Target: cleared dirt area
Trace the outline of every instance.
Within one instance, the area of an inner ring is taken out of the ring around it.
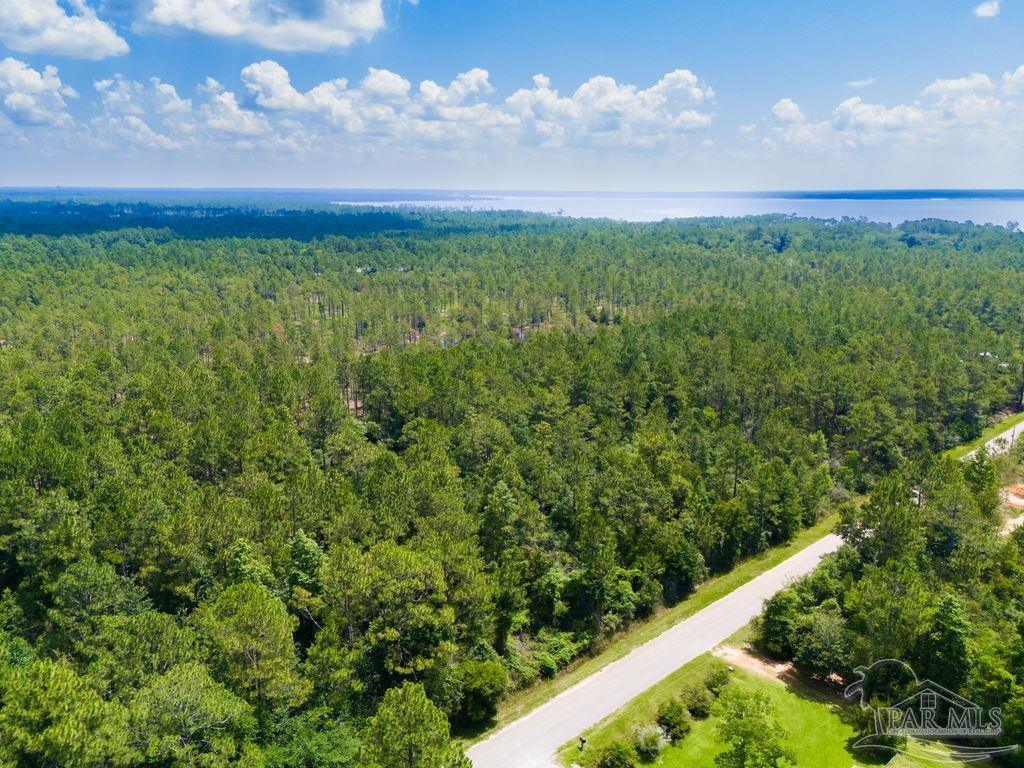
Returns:
[[[729,645],[719,645],[712,650],[712,654],[730,666],[740,668],[764,678],[786,681],[795,676],[792,664],[788,662],[778,662],[764,657],[749,647],[741,648]]]
[[[729,666],[784,685],[787,689],[805,698],[831,707],[840,706],[843,702],[843,680],[834,674],[827,680],[816,680],[803,675],[789,662],[782,662],[766,657],[748,643],[740,647],[735,645],[723,644],[712,649],[711,654]]]
[[[1015,517],[1007,517],[1005,520],[1001,529],[1001,534],[1006,537],[1023,524],[1024,524],[1024,514],[1021,514]]]
[[[1014,530],[1024,524],[1024,484],[1012,484],[1002,488],[1001,494],[1005,519],[1001,532],[1004,535],[1008,535]]]
[[[1024,510],[1024,485],[1020,484],[1015,484],[1007,486],[1002,489],[1002,496],[1004,504],[1012,508],[1020,510]]]

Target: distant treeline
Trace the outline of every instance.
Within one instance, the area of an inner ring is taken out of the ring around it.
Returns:
[[[358,206],[332,206],[327,211],[322,204],[292,208],[283,202],[274,205],[177,204],[173,205],[145,202],[17,201],[3,200],[0,204],[0,233],[28,235],[76,235],[136,228],[165,230],[180,238],[197,239],[239,237],[290,239],[304,241],[331,236],[359,237],[373,234],[428,231],[437,235],[462,232],[499,232],[527,228],[533,230],[564,226],[557,218],[522,212],[494,212],[485,216],[474,213],[458,211],[458,202],[453,202],[453,211],[388,210]]]

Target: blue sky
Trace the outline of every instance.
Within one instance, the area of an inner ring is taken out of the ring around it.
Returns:
[[[828,3],[767,0],[758,2],[546,0],[18,0],[0,0],[0,185],[253,186],[681,190],[882,187],[1024,187],[1024,0],[949,0]]]

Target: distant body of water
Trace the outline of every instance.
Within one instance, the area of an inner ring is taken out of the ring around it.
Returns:
[[[674,193],[554,192],[482,190],[376,189],[116,189],[66,188],[0,188],[0,198],[23,200],[58,199],[87,202],[144,201],[171,204],[267,205],[294,208],[355,206],[377,208],[419,208],[467,210],[519,210],[574,217],[599,218],[644,222],[673,218],[786,214],[824,219],[859,218],[896,225],[908,220],[931,218],[1003,225],[1010,221],[1024,222],[1024,190],[945,189]]]
[[[370,200],[367,190],[335,198],[335,204],[390,208],[420,208],[470,210],[518,210],[585,218],[607,218],[626,221],[647,222],[673,218],[716,216],[730,217],[766,214],[786,214],[824,219],[859,218],[896,225],[906,221],[930,218],[956,221],[1004,225],[1011,221],[1024,223],[1024,191],[953,191],[867,192],[745,193],[700,195],[630,194],[456,193],[440,193],[434,197],[420,191],[403,196],[403,190],[394,190]]]

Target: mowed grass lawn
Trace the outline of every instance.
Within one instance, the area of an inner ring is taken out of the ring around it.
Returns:
[[[733,672],[731,685],[744,689],[761,691],[768,696],[777,711],[779,722],[788,734],[787,743],[795,755],[797,768],[850,768],[854,765],[883,765],[886,761],[850,747],[860,734],[844,717],[844,705],[837,703],[825,704],[820,696],[816,700],[791,690],[781,682],[770,680],[738,669]],[[715,757],[726,748],[718,738],[717,726],[718,718],[714,715],[706,720],[695,722],[690,735],[678,746],[669,747],[664,751],[658,764],[666,768],[713,768]]]
[[[811,690],[792,690],[781,682],[736,668],[728,685],[764,692],[776,708],[779,721],[788,734],[787,742],[796,755],[796,768],[850,768],[854,766],[882,766],[887,760],[851,748],[858,735],[854,728],[844,717],[850,711],[838,700]],[[593,755],[604,745],[616,739],[628,738],[633,726],[652,722],[660,702],[692,683],[702,682],[707,672],[722,663],[707,653],[682,668],[673,676],[625,707],[588,733],[587,755]],[[727,747],[719,740],[716,714],[705,720],[694,722],[691,732],[680,744],[666,747],[653,765],[659,768],[714,768],[715,757]],[[585,763],[576,745],[569,744],[559,753],[564,764]]]

